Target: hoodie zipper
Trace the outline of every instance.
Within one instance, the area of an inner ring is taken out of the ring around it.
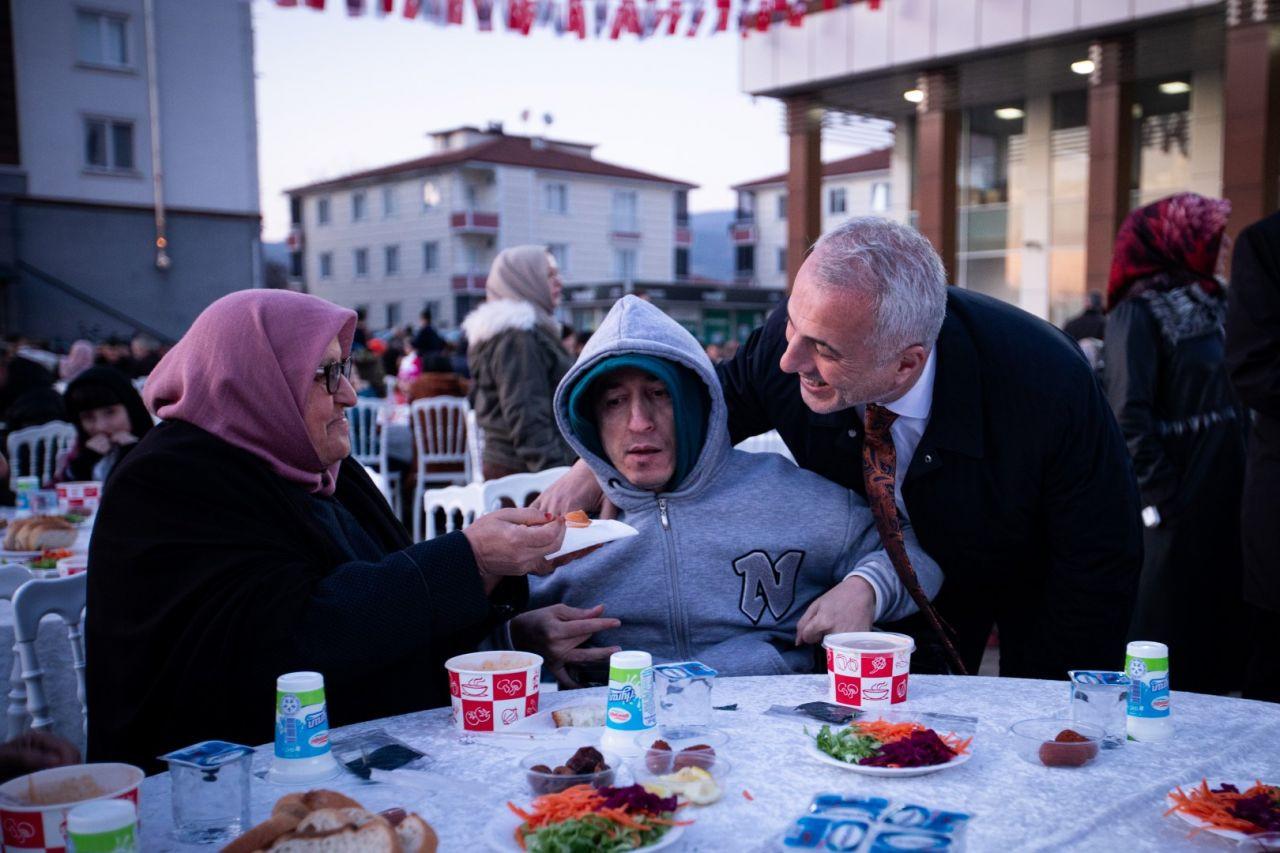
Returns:
[[[672,624],[676,650],[681,659],[687,659],[691,657],[688,646],[685,616],[683,611],[678,562],[673,539],[670,535],[671,531],[670,521],[667,509],[667,498],[658,497],[657,501],[661,526],[666,534],[664,546],[664,550],[670,566],[670,576],[672,587]]]
[[[670,529],[669,520],[667,512],[667,504],[666,499],[661,497],[657,499],[660,516],[660,521],[663,529],[669,531]]]

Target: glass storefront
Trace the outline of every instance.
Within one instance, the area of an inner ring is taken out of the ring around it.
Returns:
[[[1084,308],[1086,283],[1085,254],[1088,209],[1087,204],[1089,143],[1087,121],[1087,92],[1081,90],[1055,94],[1052,99],[1052,116],[1050,146],[1050,204],[1049,285],[1049,321],[1059,326]]]
[[[1142,81],[1136,84],[1134,112],[1131,208],[1139,207],[1174,193],[1185,191],[1191,183],[1191,141],[1190,94],[1193,81],[1189,73],[1155,80]]]
[[[1025,145],[1023,104],[1008,103],[966,109],[963,116],[957,176],[958,180],[957,285],[1017,304],[1021,279],[1022,227],[1022,207],[1025,184]]]

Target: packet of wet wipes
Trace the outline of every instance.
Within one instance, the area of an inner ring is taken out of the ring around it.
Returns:
[[[764,714],[803,720],[815,720],[836,725],[845,725],[853,720],[863,716],[863,711],[843,705],[818,701],[812,701],[792,707],[780,705],[772,705]]]
[[[383,730],[378,729],[360,733],[333,743],[333,755],[345,766],[362,779],[370,779],[372,769],[389,771],[404,767],[421,770],[431,762],[425,754],[392,736]]]

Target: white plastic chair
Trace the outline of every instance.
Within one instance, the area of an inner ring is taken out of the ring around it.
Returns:
[[[427,540],[445,533],[459,531],[473,523],[478,516],[484,514],[483,493],[483,483],[470,483],[462,486],[452,486],[426,490],[424,494],[424,508]],[[439,524],[438,519],[442,514],[444,520],[443,527]]]
[[[772,452],[783,456],[793,463],[795,462],[794,458],[789,449],[775,429],[771,431],[747,438],[736,445],[736,449],[751,452]]]
[[[398,377],[394,375],[388,375],[383,377],[385,396],[385,400],[389,403],[394,403],[396,390],[398,385]]]
[[[568,466],[561,466],[534,473],[520,473],[482,482],[482,513],[486,513],[502,507],[505,499],[518,508],[528,506],[544,490],[570,470]]]
[[[485,438],[483,428],[478,426],[474,409],[468,408],[466,420],[468,452],[471,458],[472,482],[484,482],[483,465],[483,457]]]
[[[414,540],[420,541],[423,534],[424,509],[423,505],[424,493],[429,485],[464,485],[472,480],[471,461],[467,446],[466,429],[467,401],[462,397],[438,396],[413,401],[410,406],[410,424],[414,443],[416,470],[413,511]]]
[[[25,726],[27,715],[26,707],[27,699],[25,685],[22,679],[22,670],[19,658],[15,653],[10,679],[7,710],[8,726],[7,730],[11,738],[20,732]],[[33,578],[32,573],[23,565],[12,563],[0,566],[0,600],[12,600],[14,593],[24,584]]]
[[[58,463],[75,441],[76,429],[72,424],[60,421],[53,421],[48,423],[15,431],[9,434],[7,441],[7,454],[10,466],[9,489],[16,492],[18,478],[24,476],[39,476],[42,484],[52,481]]]
[[[401,510],[400,491],[400,473],[390,470],[384,434],[389,407],[384,403],[361,399],[347,410],[352,457],[366,468],[382,475],[379,487],[399,518]]]
[[[50,730],[54,724],[43,682],[44,671],[39,662],[36,651],[36,642],[39,624],[45,615],[56,614],[66,623],[77,687],[77,695],[84,718],[84,728],[87,734],[87,713],[85,683],[85,657],[82,633],[82,615],[85,607],[87,572],[69,576],[52,579],[34,579],[18,588],[13,597],[15,651],[22,668],[21,676],[26,686],[28,711],[32,730]]]

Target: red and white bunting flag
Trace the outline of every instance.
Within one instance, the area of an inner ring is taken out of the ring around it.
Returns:
[[[594,23],[595,35],[598,39],[608,26],[608,0],[595,0],[594,7]]]
[[[676,35],[682,12],[682,7],[681,0],[670,0],[670,5],[666,11],[667,27],[667,35],[670,36]]]
[[[465,0],[447,0],[446,9],[446,19],[448,24],[453,25],[462,25],[464,18],[464,4]]]
[[[713,32],[723,32],[728,30],[730,20],[731,4],[731,0],[716,0],[717,13],[717,17]]]
[[[277,7],[296,7],[298,4],[298,0],[276,0]]]
[[[686,33],[686,37],[693,37],[697,36],[699,30],[705,14],[705,0],[693,0],[692,9],[691,9],[689,26]]]
[[[642,38],[648,38],[652,36],[659,25],[661,16],[658,10],[656,0],[646,0],[645,8],[641,14],[641,18]]]
[[[792,0],[788,17],[788,23],[793,27],[801,27],[808,7],[808,0]]]
[[[404,0],[404,5],[402,10],[402,14],[405,19],[416,19],[420,14],[422,7],[422,0]]]
[[[363,16],[365,12],[365,0],[346,0],[348,16],[354,17],[359,16]]]
[[[474,0],[474,5],[477,17],[477,26],[479,31],[484,32],[488,32],[493,30],[493,24],[492,20],[493,14],[494,0]]]
[[[319,11],[324,11],[325,7],[325,0],[305,0],[305,5],[309,8]]]
[[[379,18],[392,14],[394,10],[394,0],[375,0],[375,10]]]
[[[616,40],[623,31],[639,36],[643,34],[639,13],[634,0],[622,0],[616,13],[610,34],[610,38]]]
[[[755,29],[759,32],[766,32],[769,30],[773,13],[773,5],[772,0],[760,0],[759,6],[754,17]]]
[[[585,39],[587,34],[587,24],[585,11],[583,0],[569,0],[568,11],[567,31],[577,34],[579,39]]]
[[[870,11],[878,11],[881,6],[881,0],[867,0],[868,7]]]

